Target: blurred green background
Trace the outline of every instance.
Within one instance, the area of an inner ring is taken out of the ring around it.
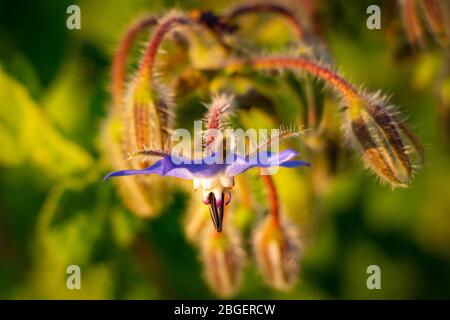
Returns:
[[[112,53],[125,26],[144,11],[159,12],[169,7],[221,9],[230,5],[225,1],[160,1],[156,0],[90,1],[43,0],[39,1],[0,0],[0,299],[117,299],[214,298],[203,280],[197,249],[186,242],[181,228],[187,196],[177,191],[174,201],[154,220],[140,220],[124,207],[112,183],[101,183],[101,178],[110,168],[101,153],[99,133],[110,104],[109,84]],[[339,170],[321,196],[310,200],[315,206],[295,203],[299,199],[285,194],[292,215],[300,215],[313,235],[301,264],[300,280],[291,291],[280,293],[266,286],[251,263],[247,264],[242,288],[236,298],[289,299],[389,299],[450,298],[450,162],[448,139],[442,131],[435,80],[445,61],[442,50],[435,46],[415,54],[405,53],[406,42],[397,8],[393,1],[341,1],[319,1],[322,34],[336,63],[352,81],[393,94],[392,101],[401,106],[426,147],[426,162],[415,178],[411,188],[392,191],[364,171],[357,158],[349,152],[339,166]],[[82,272],[82,290],[67,290],[66,285],[66,267],[71,264],[80,265]],[[382,9],[382,30],[366,29],[366,7],[377,3]],[[65,27],[67,6],[75,3],[81,7],[81,30],[70,31]],[[372,264],[380,265],[382,274],[382,290],[368,290],[366,268]],[[306,173],[298,178],[301,186],[307,178]]]

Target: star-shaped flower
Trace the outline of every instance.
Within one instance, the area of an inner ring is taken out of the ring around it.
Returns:
[[[262,168],[281,167],[292,168],[302,166],[309,166],[309,163],[299,160],[292,160],[300,154],[291,149],[287,149],[277,153],[261,151],[252,155],[243,156],[233,153],[229,153],[222,159],[225,161],[216,161],[216,154],[212,154],[196,161],[171,154],[146,150],[137,154],[146,155],[159,156],[162,158],[148,167],[140,170],[122,170],[113,172],[107,175],[104,179],[121,176],[147,174],[157,174],[161,176],[166,176],[192,180],[195,190],[201,187],[203,190],[203,197],[202,201],[210,206],[210,212],[216,231],[220,232],[222,229],[224,206],[230,202],[231,198],[230,190],[234,185],[234,177],[254,167]]]

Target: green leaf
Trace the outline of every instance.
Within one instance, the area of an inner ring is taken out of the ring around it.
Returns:
[[[17,82],[0,69],[0,108],[0,147],[2,151],[0,155],[0,164],[7,166],[18,166],[23,165],[40,169],[45,176],[51,179],[55,179],[82,172],[92,166],[93,160],[89,154],[76,144],[68,140],[59,133],[32,99],[22,85]]]

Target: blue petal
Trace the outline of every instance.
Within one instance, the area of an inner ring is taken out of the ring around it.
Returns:
[[[155,163],[148,167],[144,169],[140,170],[123,170],[112,172],[107,175],[102,180],[106,180],[112,177],[125,176],[129,175],[150,174],[158,174],[162,175],[163,173],[163,160],[165,159],[162,159],[155,162]]]
[[[184,179],[192,179],[196,177],[200,178],[205,177],[210,177],[216,175],[225,169],[226,164],[206,164],[205,162],[199,163],[187,163],[175,164],[169,157],[165,163],[166,164],[163,176],[169,176],[176,177]]]
[[[122,170],[111,173],[104,177],[104,180],[113,177],[130,175],[149,174],[158,174],[162,176],[168,176],[177,177],[183,179],[192,179],[195,177],[209,177],[214,176],[225,169],[226,165],[224,164],[207,164],[203,162],[198,164],[194,163],[183,163],[181,158],[169,156],[165,156],[163,159],[159,160],[152,165],[144,169],[138,170]]]
[[[231,177],[235,176],[251,168],[256,167],[265,168],[279,166],[291,168],[301,166],[309,166],[309,163],[298,160],[289,160],[299,155],[298,153],[291,149],[287,149],[279,153],[261,153],[253,157],[245,157],[234,154],[230,155],[233,162],[230,164],[207,164],[204,158],[201,163],[183,163],[182,158],[171,156],[166,156],[145,169],[139,170],[124,170],[113,172],[104,177],[105,180],[111,177],[145,174],[158,174],[162,176],[168,176],[177,177],[183,179],[203,178],[215,176],[223,173]]]
[[[253,167],[266,168],[278,166],[287,167],[291,168],[301,166],[309,166],[309,163],[302,161],[298,160],[294,160],[290,161],[289,160],[299,155],[298,153],[291,149],[286,149],[279,153],[266,153],[266,159],[262,158],[259,154],[258,158],[238,157],[238,159],[226,169],[226,174],[229,176],[236,176]]]
[[[291,168],[293,168],[301,166],[310,166],[310,163],[304,161],[298,160],[290,160],[292,161],[287,161],[279,165],[282,167]]]

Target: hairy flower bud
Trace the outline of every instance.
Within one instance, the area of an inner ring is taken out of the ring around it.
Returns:
[[[146,177],[141,177],[135,176],[128,179],[115,180],[118,185],[118,192],[128,208],[137,215],[143,217],[148,217],[153,216],[159,212],[163,205],[162,198],[161,190],[156,186],[148,183],[145,179]],[[121,134],[123,130],[123,125],[120,117],[116,113],[112,113],[105,122],[102,129],[101,139],[105,154],[107,155],[112,167],[117,169],[125,167],[129,165],[124,155]]]
[[[444,46],[446,46],[449,44],[450,36],[450,31],[449,12],[448,1],[434,0],[423,0],[419,2],[423,11],[428,24],[430,30],[438,41]]]
[[[157,20],[154,16],[147,16],[133,23],[127,30],[119,46],[114,60],[112,85],[113,99],[113,108],[104,126],[102,134],[103,145],[113,168],[118,169],[129,166],[127,159],[127,154],[151,146],[162,151],[166,146],[171,126],[171,110],[173,104],[169,94],[155,79],[153,67],[157,50],[170,23],[169,19],[182,19],[174,14],[159,23],[155,36],[153,36],[141,61],[140,68],[136,73],[134,79],[129,87],[127,95],[123,98],[126,63],[127,56],[138,34],[150,26],[156,24]],[[129,208],[139,216],[152,216],[159,212],[167,198],[164,181],[156,177],[135,176],[125,180],[118,181],[120,194]],[[148,165],[148,158],[131,163],[135,168],[140,169]]]
[[[424,30],[423,30],[418,12],[418,8],[417,4],[415,0],[399,0],[400,9],[405,31],[409,44],[415,46],[424,47]]]
[[[148,80],[145,77],[137,79],[131,88],[125,107],[125,113],[126,129],[124,142],[127,152],[134,152],[143,148],[148,147],[156,149],[165,149],[165,144],[169,141],[172,118],[172,104],[170,96],[164,94],[162,91],[158,92],[149,88]],[[148,164],[144,161],[140,165],[141,169]]]
[[[162,84],[158,75],[156,68],[156,62],[157,54],[165,38],[178,26],[191,24],[192,20],[180,12],[173,11],[165,15],[156,26],[154,31],[148,42],[145,52],[141,58],[139,67],[129,88],[128,94],[125,100],[125,120],[126,126],[124,143],[128,152],[134,152],[143,148],[149,148],[162,150],[168,148],[168,144],[173,122],[173,102],[172,95],[168,88]],[[144,160],[137,164],[137,168],[141,169],[149,164]]]
[[[400,118],[391,105],[386,108],[384,99],[377,94],[368,98],[367,103],[356,106],[352,106],[347,109],[348,119],[345,128],[345,132],[355,148],[359,151],[366,167],[373,172],[384,181],[389,183],[393,187],[407,187],[413,175],[414,168],[423,162],[423,149],[418,139],[414,134]]]
[[[258,266],[263,276],[269,285],[279,290],[284,290],[289,289],[297,277],[298,271],[299,247],[300,247],[298,234],[292,224],[282,224],[278,223],[269,215],[256,229],[253,234],[253,246],[254,252]]]
[[[186,238],[191,242],[196,243],[201,240],[202,235],[209,229],[211,223],[210,220],[210,216],[209,207],[202,202],[198,201],[202,196],[203,190],[197,190],[193,196],[188,208],[186,217],[184,221],[184,230]]]
[[[235,294],[239,288],[243,267],[243,262],[245,255],[241,247],[241,241],[236,229],[231,228],[231,223],[227,227],[223,232],[217,232],[210,226],[203,239],[201,248],[202,254],[202,259],[204,266],[206,279],[211,289],[220,297],[229,297]]]

